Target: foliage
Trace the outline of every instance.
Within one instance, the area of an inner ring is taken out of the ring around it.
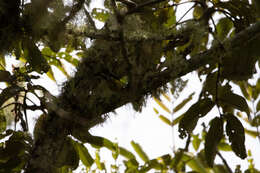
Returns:
[[[0,81],[5,86],[0,94],[0,140],[0,172],[51,173],[68,173],[78,168],[81,160],[87,171],[136,172],[160,171],[165,172],[172,170],[176,172],[187,172],[187,166],[194,172],[228,172],[233,172],[220,152],[232,151],[242,159],[252,155],[245,147],[245,134],[260,138],[258,128],[260,124],[260,79],[253,75],[260,65],[260,55],[259,46],[260,40],[259,1],[235,0],[222,1],[218,0],[198,0],[194,1],[174,0],[104,0],[104,7],[90,9],[91,0],[74,0],[70,3],[64,0],[1,0],[0,5]],[[141,162],[137,159],[134,153],[105,138],[91,135],[88,131],[93,127],[103,123],[114,109],[130,103],[136,111],[141,111],[150,95],[164,112],[154,108],[155,112],[164,123],[171,127],[178,125],[180,138],[187,138],[186,146],[170,153],[150,160],[144,148],[134,141],[130,142]],[[167,107],[160,97],[162,96],[170,103],[172,98],[178,99],[180,94],[187,89],[186,85],[188,81],[184,81],[181,77],[192,71],[196,72],[203,85],[196,102],[177,118],[171,120],[165,113],[172,115],[182,111],[192,101],[195,94],[191,94],[180,103],[172,108]],[[59,96],[54,96],[42,86],[34,83],[44,75],[55,81],[53,66],[69,78],[63,85]],[[111,151],[115,164],[122,155],[123,165],[111,164],[109,170],[102,160],[99,151],[104,147]],[[27,112],[39,110],[43,113],[37,120],[32,137],[29,133]],[[192,6],[180,18],[178,8],[185,4]],[[76,68],[75,75],[70,76],[64,65],[68,63]],[[248,158],[248,172],[259,172],[254,166],[252,158]],[[198,135],[194,131],[200,120],[204,121],[204,126]],[[97,149],[94,158],[85,145],[86,142]],[[10,57],[15,57],[20,66],[13,65],[11,70],[6,67],[12,62]],[[10,130],[10,114],[14,115],[15,130]],[[104,26],[99,30],[94,21],[104,22]],[[216,155],[221,158],[223,164],[214,163]],[[242,95],[234,92],[234,86],[240,87]],[[185,21],[184,18],[190,11],[191,17]],[[212,109],[218,110],[217,114],[212,114]],[[244,124],[257,130],[245,128]],[[21,126],[20,130],[15,129],[17,124]],[[238,166],[235,172],[242,172]],[[209,124],[205,119],[210,119]],[[196,151],[191,153],[192,148]],[[252,106],[247,105],[251,102]]]

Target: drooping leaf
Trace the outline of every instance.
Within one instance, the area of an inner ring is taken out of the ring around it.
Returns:
[[[217,117],[211,121],[210,129],[206,135],[205,142],[205,153],[207,164],[211,167],[213,167],[214,162],[216,154],[217,154],[217,147],[223,135],[223,121],[221,118]]]
[[[159,105],[162,109],[170,114],[171,114],[171,112],[167,106],[164,106],[166,105],[161,102],[161,101],[154,97],[155,102]]]
[[[145,162],[148,162],[149,160],[148,156],[147,155],[139,144],[133,141],[131,141],[131,145],[140,158]]]
[[[182,138],[186,137],[187,133],[191,133],[193,131],[197,124],[198,119],[204,116],[213,108],[215,104],[208,98],[200,100],[198,102],[194,104],[185,112],[183,117],[180,121],[179,126],[180,137]]]
[[[130,160],[131,159],[136,160],[135,155],[133,153],[126,149],[122,147],[118,147],[119,153],[121,155]]]
[[[33,70],[39,73],[44,73],[48,72],[48,71],[50,67],[46,60],[39,49],[31,39],[26,39],[24,40],[23,41],[23,46],[24,56],[26,60],[27,60],[29,64],[32,69]]]
[[[245,145],[245,133],[244,128],[242,124],[239,120],[238,118],[231,114],[226,114],[225,117],[227,121],[226,128],[226,133],[229,138],[229,140],[231,143],[232,150],[234,151],[237,156],[243,159],[247,157]]]
[[[170,126],[172,126],[172,124],[170,120],[166,117],[162,115],[160,115],[159,118],[166,124]]]
[[[241,111],[243,111],[247,113],[249,121],[251,119],[250,116],[250,110],[248,105],[246,101],[242,96],[235,94],[230,90],[228,86],[225,86],[219,89],[220,92],[218,98],[220,102],[229,106],[237,109]]]
[[[195,93],[194,92],[192,93],[185,99],[173,109],[173,112],[177,112],[178,111],[182,108],[191,100],[192,100],[193,96]]]
[[[94,162],[94,159],[92,157],[89,153],[87,149],[84,145],[77,142],[73,142],[73,145],[77,151],[80,159],[84,165],[88,168],[91,167]]]

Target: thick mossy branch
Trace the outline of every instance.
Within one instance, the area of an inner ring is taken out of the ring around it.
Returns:
[[[60,146],[64,138],[70,134],[82,141],[88,141],[88,135],[83,135],[92,127],[103,122],[108,113],[128,103],[134,103],[143,99],[143,97],[157,92],[158,88],[164,86],[169,82],[173,80],[208,64],[212,65],[224,59],[242,54],[249,61],[260,55],[260,51],[256,48],[260,43],[260,21],[239,33],[232,38],[225,41],[221,44],[217,44],[213,46],[208,50],[192,56],[188,61],[184,57],[177,55],[166,64],[165,69],[157,66],[163,53],[163,49],[158,44],[162,39],[154,39],[153,36],[136,34],[136,38],[130,41],[126,33],[124,39],[126,44],[125,47],[128,59],[132,66],[130,70],[124,60],[120,43],[120,39],[112,41],[99,39],[94,41],[93,45],[85,52],[85,58],[79,66],[77,72],[73,78],[65,84],[62,93],[53,104],[57,104],[59,108],[71,115],[71,120],[75,117],[80,117],[86,120],[86,124],[76,121],[70,121],[63,119],[59,111],[55,112],[55,108],[49,111],[54,113],[43,120],[45,125],[39,129],[46,132],[38,134],[43,135],[36,142],[31,161],[26,172],[33,172],[34,168],[38,172],[47,173],[56,166],[53,163],[53,155],[45,153],[56,152],[52,148],[59,150],[58,146]],[[181,35],[188,31],[194,31],[191,27],[176,32],[177,35]],[[171,33],[171,36],[167,36],[168,40],[177,36]],[[51,164],[45,168],[40,163]],[[32,161],[36,158],[37,162]],[[223,52],[223,44],[225,48]]]

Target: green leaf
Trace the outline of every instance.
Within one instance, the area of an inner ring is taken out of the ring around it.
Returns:
[[[96,155],[95,162],[97,166],[98,169],[101,170],[105,170],[105,165],[102,161],[101,163],[100,157],[100,153],[98,149],[95,154]]]
[[[233,23],[230,19],[226,18],[221,18],[218,23],[216,27],[216,29],[218,37],[219,40],[222,41],[226,38],[227,38],[227,36],[230,31],[233,27]]]
[[[192,135],[192,142],[193,148],[197,151],[198,150],[200,145],[202,141],[199,137],[199,135]]]
[[[171,102],[171,100],[169,96],[167,94],[163,93],[162,95],[170,102]]]
[[[13,85],[9,87],[4,89],[1,93],[0,96],[0,107],[9,99],[12,97],[15,97],[13,96],[17,95],[22,91],[24,90],[20,87],[15,85]]]
[[[185,161],[188,166],[194,171],[198,172],[199,173],[208,173],[207,169],[203,166],[203,164],[199,159],[195,157],[190,153],[184,153],[183,156],[183,161]]]
[[[235,94],[226,86],[219,89],[220,93],[218,100],[222,102],[221,103],[228,105],[231,107],[238,109],[238,110],[246,112],[248,116],[248,119],[252,119],[250,117],[250,110],[246,101],[242,96]]]
[[[168,19],[167,20],[165,24],[164,22],[164,26],[167,28],[168,28],[172,26],[176,23],[176,14],[173,7],[172,8],[168,8],[168,12],[167,15]]]
[[[206,135],[205,142],[205,155],[207,163],[210,167],[213,167],[214,162],[216,154],[217,154],[217,147],[223,135],[223,121],[221,118],[217,117],[211,121],[210,129]]]
[[[153,108],[154,112],[157,114],[159,114],[159,111],[155,108]]]
[[[159,118],[166,124],[170,126],[172,126],[172,124],[170,120],[166,117],[162,115],[160,115]]]
[[[195,93],[194,92],[192,93],[185,99],[173,109],[173,112],[177,112],[178,111],[182,108],[191,100],[192,100],[193,96]]]
[[[91,11],[93,12],[91,13],[93,17],[94,18],[100,21],[100,22],[104,22],[107,21],[108,17],[109,19],[109,14],[107,10],[99,8],[95,8]]]
[[[198,19],[203,15],[204,11],[204,9],[199,5],[197,5],[194,9],[193,13],[193,17],[196,19]]]
[[[244,129],[246,134],[250,135],[250,136],[255,138],[259,136],[260,135],[259,132],[251,130],[249,130],[245,128],[246,129]]]
[[[133,141],[131,141],[131,144],[133,148],[138,155],[144,162],[148,162],[149,160],[148,156],[147,155],[143,150],[141,146],[137,143],[136,143]]]
[[[218,145],[218,150],[225,151],[232,151],[232,149],[230,145],[224,142],[220,142]]]
[[[185,114],[183,114],[173,120],[172,122],[172,126],[173,126],[179,123],[182,118],[183,118]]]
[[[240,89],[243,95],[247,100],[251,100],[251,96],[249,94],[247,90],[247,86],[245,85],[247,85],[245,81],[236,81],[238,82],[234,82],[240,87]]]
[[[193,131],[197,124],[198,119],[204,116],[213,108],[215,104],[208,98],[200,100],[199,101],[191,106],[184,114],[183,118],[180,120],[179,127],[180,137],[183,138],[187,136],[187,133],[191,133]]]
[[[90,168],[94,162],[94,160],[89,153],[87,149],[84,145],[77,142],[73,142],[73,144],[78,153],[80,159],[84,165],[88,168]]]
[[[122,147],[118,147],[119,153],[121,155],[128,159],[132,159],[136,160],[136,159],[133,153],[132,153],[128,150]]]
[[[43,56],[40,50],[39,49],[31,39],[27,39],[23,40],[23,46],[24,56],[26,60],[27,60],[29,64],[32,69],[33,70],[39,73],[44,73],[48,72],[50,67],[46,60]]]
[[[233,150],[237,156],[243,159],[247,157],[245,145],[245,135],[244,128],[242,124],[239,120],[238,118],[231,114],[226,114],[225,117],[227,121],[226,127],[226,131],[227,135],[229,137],[229,141],[231,142],[232,151]]]
[[[171,111],[159,100],[154,97],[153,97],[156,103],[164,110],[170,114],[171,114]]]
[[[50,68],[48,72],[46,74],[49,78],[55,82],[57,82],[54,76],[54,74],[52,68]]]

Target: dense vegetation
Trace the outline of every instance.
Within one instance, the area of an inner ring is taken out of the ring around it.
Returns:
[[[71,172],[79,167],[80,160],[87,171],[107,170],[98,152],[94,158],[83,144],[87,143],[96,148],[105,147],[111,151],[114,159],[123,158],[123,168],[112,164],[110,171],[145,172],[150,170],[162,172],[186,172],[187,168],[193,172],[241,172],[239,167],[235,170],[231,170],[227,162],[221,155],[221,151],[233,151],[240,159],[250,158],[247,173],[260,172],[255,169],[251,154],[245,147],[245,133],[259,138],[258,126],[260,126],[260,104],[259,100],[260,86],[259,76],[254,75],[259,67],[260,24],[259,20],[260,10],[259,1],[237,0],[131,0],[105,0],[103,9],[90,9],[91,0],[30,0],[0,0],[0,80],[5,86],[0,95],[0,137],[2,141],[0,147],[0,172],[51,173],[64,173]],[[148,97],[153,96],[156,102],[166,111],[172,114],[183,108],[192,99],[193,93],[171,111],[160,100],[160,96],[168,97],[166,93],[177,95],[185,89],[187,82],[180,78],[193,70],[202,79],[203,87],[198,99],[184,114],[172,121],[160,114],[160,119],[170,126],[178,125],[179,137],[187,140],[185,147],[154,159],[149,159],[138,143],[132,142],[133,147],[145,164],[139,163],[133,153],[102,137],[94,136],[89,133],[89,129],[104,122],[115,109],[130,103],[136,111],[140,111]],[[63,85],[59,96],[54,96],[42,86],[34,83],[45,74],[55,82],[53,67],[55,67],[69,78]],[[39,110],[43,113],[37,121],[32,134],[28,132],[28,112]],[[194,135],[193,131],[199,120],[206,116],[211,118],[210,124],[206,124],[199,135]],[[64,62],[69,63],[77,68],[75,75],[70,76],[64,67]],[[184,15],[176,19],[180,5],[191,4]],[[21,63],[8,71],[6,64],[11,63],[12,56]],[[235,94],[231,88],[236,85],[240,87],[242,95]],[[200,143],[204,143],[203,149],[191,155],[190,148],[198,150]],[[214,164],[216,154],[222,159],[223,164]],[[105,24],[100,30],[95,24],[97,20]],[[244,122],[255,129],[251,130],[243,128]],[[191,18],[184,20],[184,16],[189,12],[193,13]],[[213,115],[208,112],[217,107],[218,113]],[[18,128],[11,128],[13,123]],[[248,102],[252,103],[249,108]]]

